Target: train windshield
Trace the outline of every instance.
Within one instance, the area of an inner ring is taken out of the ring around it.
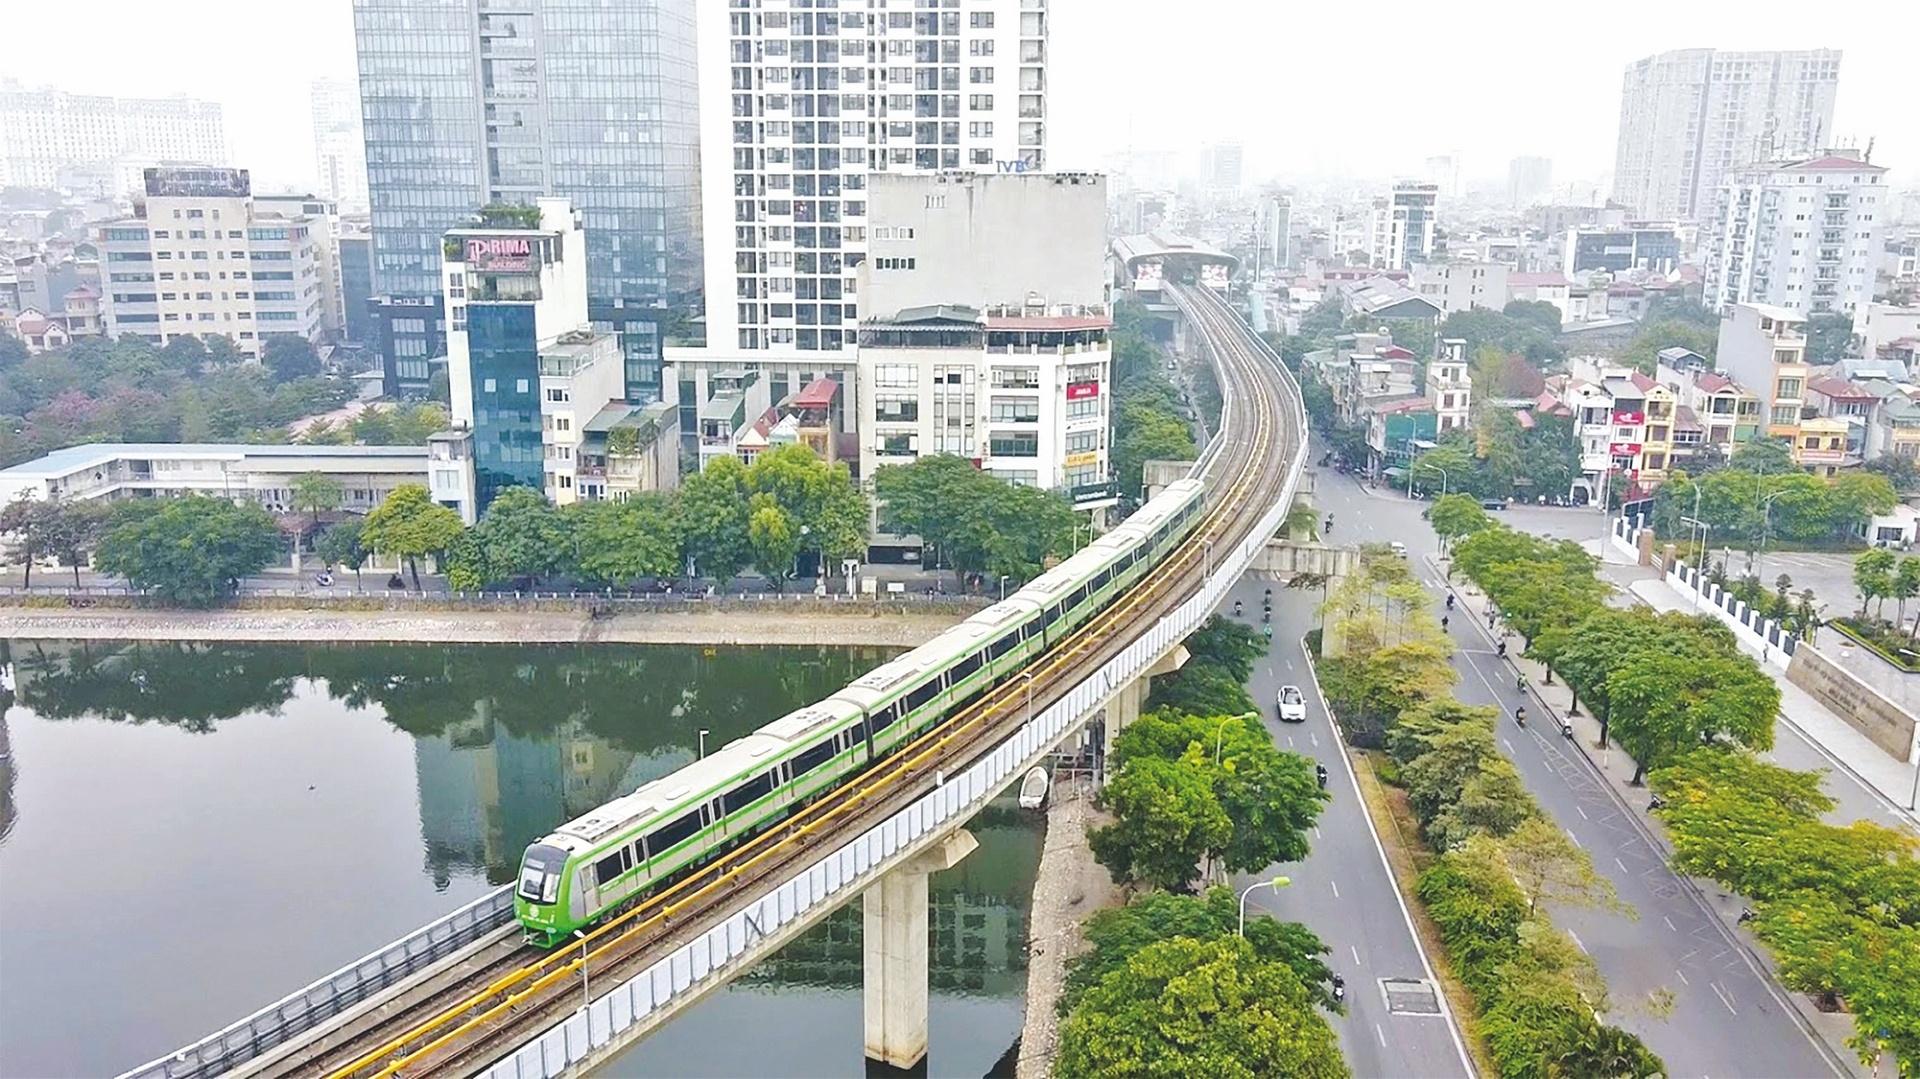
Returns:
[[[529,847],[525,854],[518,889],[520,897],[532,903],[550,904],[556,900],[566,859],[565,852],[555,847],[537,844]]]

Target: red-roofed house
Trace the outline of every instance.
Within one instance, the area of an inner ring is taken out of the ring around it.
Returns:
[[[25,308],[14,319],[14,332],[26,345],[29,352],[37,353],[64,347],[72,340],[62,320],[54,319],[33,308]]]

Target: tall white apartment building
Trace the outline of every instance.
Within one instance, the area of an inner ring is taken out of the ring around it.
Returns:
[[[1290,196],[1277,194],[1266,197],[1261,203],[1259,213],[1260,247],[1265,269],[1281,269],[1287,267],[1292,260],[1291,240],[1292,220],[1292,200]]]
[[[1743,168],[1728,173],[1708,224],[1704,301],[1723,312],[1745,303],[1771,305],[1806,315],[1829,312],[1853,314],[1873,299],[1876,264],[1890,199],[1884,182],[1886,169],[1866,162],[1856,150],[1830,150],[1823,156]]]
[[[1087,174],[988,175],[956,173],[925,176],[879,175],[870,190],[876,237],[858,275],[864,300],[858,352],[861,476],[932,453],[959,455],[1007,481],[1065,491],[1081,509],[1111,504],[1109,416],[1111,393],[1110,311],[1105,263],[1105,177]]]
[[[1704,48],[1663,52],[1628,65],[1624,75],[1612,199],[1631,208],[1640,218],[1694,220],[1710,214],[1725,173],[1743,165],[1806,155],[1830,143],[1841,51],[1828,49],[1728,52]]]
[[[182,97],[144,99],[75,94],[51,88],[29,88],[13,80],[0,80],[0,186],[55,187],[65,172],[132,161],[142,166],[168,161],[225,162],[227,151],[221,105]]]
[[[847,0],[713,0],[699,5],[697,26],[708,342],[711,347],[833,353],[854,345],[859,322],[856,268],[869,247],[868,177],[941,171],[1026,172],[1044,167],[1048,14],[1046,0]]]
[[[253,199],[248,170],[206,167],[147,168],[144,201],[136,202],[134,215],[96,225],[102,265],[102,308],[107,335],[137,335],[160,345],[175,336],[220,334],[229,337],[244,354],[260,356],[266,336],[285,333],[316,341],[324,330],[329,293],[326,226],[285,203]]]
[[[1404,181],[1395,183],[1390,194],[1374,198],[1371,219],[1371,265],[1380,269],[1405,269],[1432,256],[1434,246],[1435,212],[1441,186],[1437,183]]]
[[[368,195],[365,145],[358,83],[349,80],[324,78],[311,83],[310,98],[318,192],[350,214],[367,213]]]

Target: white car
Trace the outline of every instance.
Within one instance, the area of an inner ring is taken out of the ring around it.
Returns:
[[[1277,701],[1277,717],[1284,722],[1304,722],[1306,717],[1304,696],[1298,686],[1287,684],[1280,689]]]

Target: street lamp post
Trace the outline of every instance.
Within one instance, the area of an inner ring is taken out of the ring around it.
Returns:
[[[704,759],[705,752],[704,747],[706,737],[710,733],[709,729],[702,728],[698,730],[698,743],[699,741],[698,755],[699,759]]]
[[[1270,887],[1277,891],[1290,885],[1290,878],[1286,876],[1276,876],[1270,880],[1255,882],[1241,892],[1239,902],[1239,924],[1237,932],[1239,936],[1244,937],[1244,931],[1247,899],[1252,891],[1264,887]]]
[[[1788,493],[1785,489],[1766,496],[1761,502],[1763,512],[1762,519],[1762,526],[1757,551],[1750,555],[1748,569],[1749,576],[1758,573],[1755,563],[1757,556],[1764,554],[1764,548],[1768,535],[1770,523],[1770,510],[1773,501],[1782,495]]]
[[[1211,537],[1203,538],[1203,577],[1211,577],[1211,550],[1213,541]]]

